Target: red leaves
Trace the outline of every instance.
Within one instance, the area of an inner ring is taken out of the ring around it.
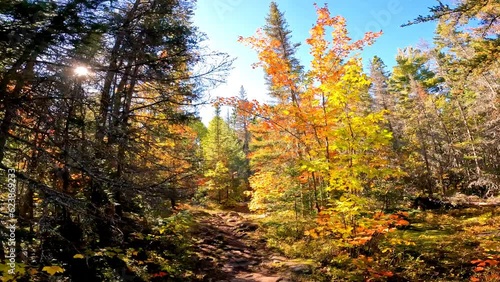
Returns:
[[[368,278],[364,281],[385,281],[387,277],[388,278],[394,276],[393,272],[388,270],[380,269],[372,257],[367,257],[363,255],[360,255],[354,262],[354,263],[358,268],[362,268],[365,269],[366,273],[366,277],[364,278]]]
[[[372,269],[368,269],[369,272],[372,277],[366,281],[373,281],[373,279],[384,278],[386,278],[394,276],[394,275],[392,271],[375,271]]]
[[[152,275],[153,278],[160,277],[158,278],[164,277],[168,275],[166,272],[161,271],[161,272],[153,274]]]

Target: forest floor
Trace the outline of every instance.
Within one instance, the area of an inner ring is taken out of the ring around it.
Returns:
[[[198,268],[199,273],[203,274],[202,281],[213,282],[250,282],[254,281],[269,282],[304,281],[299,278],[302,274],[309,274],[314,266],[308,261],[288,259],[266,247],[266,243],[258,229],[258,225],[252,220],[252,216],[243,206],[237,211],[218,211],[197,209],[191,211],[197,223],[193,232],[196,243],[194,247],[201,263]]]
[[[363,260],[363,256],[356,258],[339,254],[332,245],[336,242],[326,239],[308,240],[304,238],[295,240],[274,234],[276,223],[284,225],[291,223],[284,217],[264,217],[251,213],[243,206],[230,210],[206,209],[191,206],[187,208],[192,217],[193,252],[196,257],[195,273],[197,281],[212,282],[226,282],[347,281],[366,281],[373,269],[393,273],[389,279],[376,279],[370,281],[475,281],[500,282],[500,232],[500,208],[473,208],[439,211],[411,211],[408,218],[410,225],[390,233],[381,239],[368,261]]]

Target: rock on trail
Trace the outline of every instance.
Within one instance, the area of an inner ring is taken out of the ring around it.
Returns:
[[[304,266],[290,262],[285,258],[272,253],[267,249],[264,242],[255,236],[254,232],[258,229],[258,225],[249,220],[243,215],[237,212],[232,211],[223,213],[211,214],[204,214],[198,218],[199,225],[194,235],[198,242],[194,248],[199,257],[200,261],[200,273],[204,274],[202,281],[213,282],[284,282],[297,281],[290,278],[295,268],[300,268],[304,271]],[[289,266],[289,271],[279,272],[274,268],[270,266],[277,260],[285,266]]]

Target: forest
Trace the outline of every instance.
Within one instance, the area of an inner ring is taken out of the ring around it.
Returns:
[[[317,15],[305,42],[294,42],[286,16],[274,0],[270,2],[264,25],[253,35],[243,34],[237,41],[256,54],[255,65],[266,79],[268,103],[250,99],[244,85],[231,98],[211,97],[205,93],[225,83],[236,57],[204,46],[205,34],[193,22],[196,0],[0,0],[0,241],[1,281],[204,281],[208,282],[365,281],[500,281],[500,2],[496,0],[458,0],[448,4],[436,0],[424,15],[409,15],[405,27],[435,22],[434,41],[427,46],[400,46],[394,67],[388,68],[379,55],[369,59],[369,65],[363,65],[362,51],[383,36],[382,32],[366,32],[361,39],[351,40],[347,20],[326,4],[310,5]],[[215,117],[205,125],[199,115],[200,105],[212,105]],[[298,47],[309,50],[310,61],[297,56]]]

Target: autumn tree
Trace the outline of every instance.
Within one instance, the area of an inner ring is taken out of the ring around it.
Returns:
[[[331,213],[336,215],[330,219],[335,224],[343,224],[346,238],[354,235],[351,228],[356,226],[361,218],[362,210],[366,208],[364,198],[376,181],[393,173],[391,168],[387,168],[388,159],[387,151],[392,134],[383,128],[385,121],[382,112],[374,112],[370,110],[368,93],[370,82],[363,72],[360,60],[352,55],[371,43],[379,34],[367,33],[363,39],[352,42],[347,33],[345,19],[340,16],[331,17],[328,8],[317,8],[318,19],[311,31],[311,36],[307,41],[311,49],[312,59],[310,71],[305,75],[306,79],[298,81],[292,72],[282,72],[288,66],[287,61],[276,53],[273,43],[266,34],[259,33],[255,36],[242,40],[256,50],[260,59],[259,63],[277,86],[292,85],[293,89],[300,90],[300,103],[290,103],[284,102],[272,105],[255,105],[253,109],[257,112],[257,123],[251,127],[254,138],[251,165],[255,172],[250,181],[253,191],[252,208],[274,211],[302,209],[303,214],[318,214]],[[331,29],[332,42],[326,38],[326,29]]]

